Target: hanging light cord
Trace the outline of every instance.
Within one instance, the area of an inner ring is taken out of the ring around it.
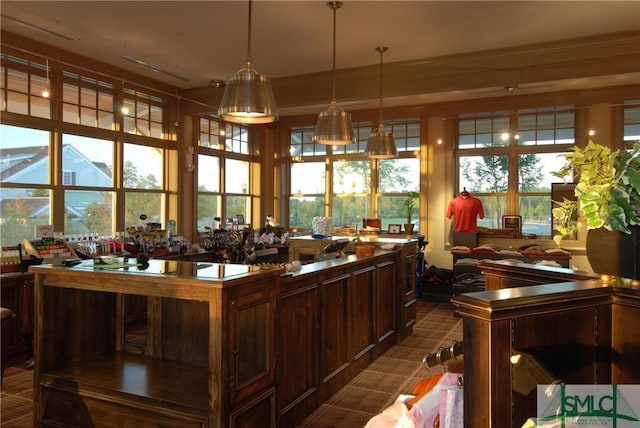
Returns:
[[[375,49],[380,53],[380,67],[379,74],[380,82],[379,81],[380,99],[379,104],[380,108],[379,128],[382,128],[382,114],[383,92],[383,53],[389,48],[385,46],[380,46]]]
[[[253,1],[249,0],[248,15],[248,28],[247,51],[247,70],[250,71],[252,70],[251,61],[251,40],[252,18],[252,2]]]
[[[332,96],[332,104],[336,104],[336,12],[338,8],[342,7],[342,2],[338,1],[333,1],[328,3],[329,7],[333,8],[333,46],[332,69],[332,85],[333,89]]]

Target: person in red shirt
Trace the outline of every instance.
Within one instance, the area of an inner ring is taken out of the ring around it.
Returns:
[[[454,216],[454,232],[477,232],[477,218],[484,219],[484,214],[482,202],[479,199],[472,196],[465,189],[461,194],[452,199],[449,204],[447,211],[447,218],[451,219]]]

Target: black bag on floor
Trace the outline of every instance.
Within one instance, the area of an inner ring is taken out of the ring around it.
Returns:
[[[439,268],[435,266],[432,266],[427,269],[425,278],[426,282],[438,285],[451,285],[453,276],[453,270],[444,268]]]

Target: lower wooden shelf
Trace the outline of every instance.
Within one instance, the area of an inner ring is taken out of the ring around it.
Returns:
[[[120,353],[114,355],[97,357],[66,365],[42,374],[39,384],[47,398],[42,421],[45,425],[48,420],[62,420],[82,426],[115,426],[126,420],[128,426],[135,420],[143,426],[169,426],[174,423],[183,426],[203,426],[208,419],[208,368],[180,362],[155,359]]]

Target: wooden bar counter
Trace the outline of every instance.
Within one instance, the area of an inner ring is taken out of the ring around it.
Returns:
[[[405,307],[406,282],[397,279],[407,272],[399,250],[378,251],[371,257],[350,256],[304,266],[300,272],[284,275],[284,269],[244,265],[152,260],[146,270],[133,264],[96,267],[91,259],[73,267],[45,265],[31,267],[35,285],[35,317],[34,426],[239,427],[294,426],[402,337],[406,328],[398,314]]]
[[[640,289],[616,287],[601,284],[600,280],[581,281],[545,284],[463,294],[451,300],[463,320],[464,360],[464,426],[472,428],[505,427],[521,427],[528,418],[536,416],[536,385],[562,381],[571,384],[640,384],[640,336],[637,331],[640,320]],[[521,359],[532,363],[521,368],[518,364]],[[540,366],[545,370],[532,370]]]
[[[266,271],[254,266],[150,260],[149,268],[142,270],[135,266],[94,268],[92,259],[70,268],[47,265],[32,267],[35,283],[35,329],[34,422],[36,426],[62,425],[71,426],[222,426],[222,419],[242,421],[252,414],[274,418],[268,411],[274,403],[273,381],[275,377],[275,305],[282,270]],[[137,343],[124,340],[123,307],[128,296],[141,296],[147,299],[146,340]],[[240,411],[240,405],[253,410]]]
[[[485,291],[542,284],[599,279],[599,275],[591,272],[581,271],[563,267],[558,267],[527,263],[522,261],[514,260],[497,260],[493,261],[486,261],[480,262],[477,266],[485,278]]]

